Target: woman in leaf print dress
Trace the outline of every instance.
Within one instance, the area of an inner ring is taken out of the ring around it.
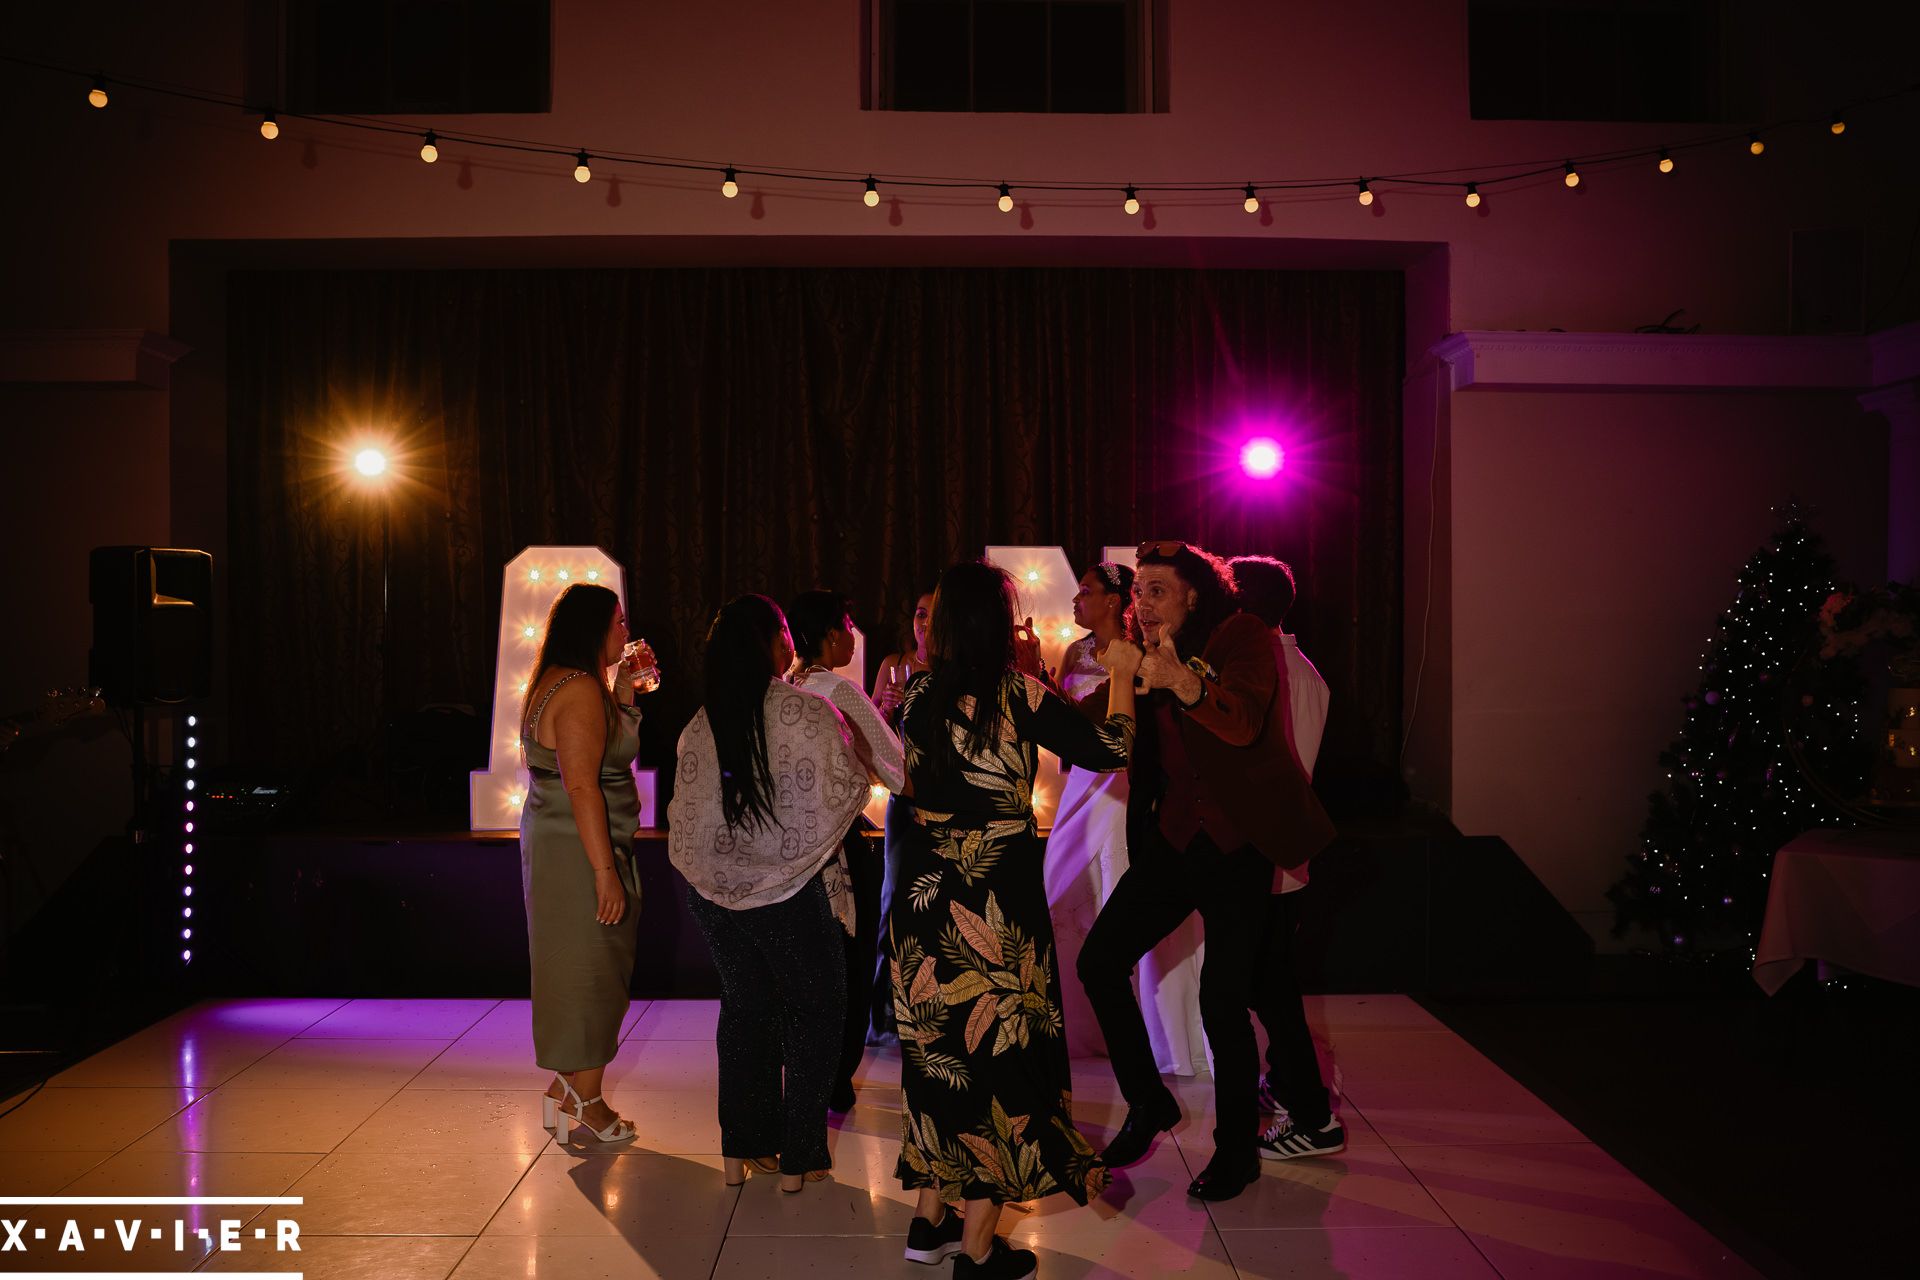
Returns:
[[[1016,668],[1016,639],[1014,584],[1005,572],[981,561],[948,568],[936,592],[931,635],[932,666],[906,692],[903,735],[912,796],[900,866],[900,892],[890,918],[896,1010],[902,1047],[903,1141],[897,1172],[904,1186],[920,1192],[906,1256],[932,1263],[958,1252],[955,1276],[1020,1277],[1033,1272],[1033,1254],[1012,1250],[994,1234],[1002,1204],[1064,1191],[1082,1205],[1105,1186],[1106,1169],[1071,1120],[1069,1063],[1061,1010],[1060,984],[1031,799],[1039,746],[1077,767],[1107,771],[1125,766],[1133,737],[1133,675],[1142,651],[1124,640],[1110,643],[1104,661],[1112,673],[1107,718],[1098,726]],[[946,1206],[965,1201],[964,1238]]]

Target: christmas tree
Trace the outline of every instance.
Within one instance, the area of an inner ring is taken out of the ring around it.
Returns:
[[[1755,553],[1741,572],[1733,605],[1720,618],[1700,666],[1700,684],[1684,701],[1686,719],[1677,737],[1660,758],[1668,786],[1650,797],[1648,817],[1625,876],[1609,891],[1616,908],[1616,936],[1637,925],[1653,932],[1664,951],[1694,956],[1733,955],[1749,963],[1764,913],[1772,856],[1781,845],[1811,827],[1849,822],[1807,783],[1802,760],[1845,791],[1861,780],[1837,776],[1863,771],[1853,670],[1812,661],[1819,642],[1819,611],[1835,587],[1832,562],[1799,506],[1789,506],[1771,545]]]

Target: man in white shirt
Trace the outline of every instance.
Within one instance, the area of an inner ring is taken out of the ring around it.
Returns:
[[[1291,871],[1276,867],[1255,989],[1255,1011],[1268,1035],[1267,1072],[1260,1089],[1263,1111],[1285,1114],[1260,1137],[1259,1152],[1264,1159],[1288,1159],[1333,1154],[1345,1149],[1344,1129],[1333,1114],[1305,1016],[1293,956],[1293,941],[1310,867],[1304,864]],[[1291,567],[1271,557],[1247,556],[1231,560],[1243,610],[1259,617],[1273,629],[1276,662],[1285,680],[1288,740],[1303,771],[1311,778],[1324,730],[1330,698],[1329,686],[1301,651],[1295,637],[1281,629],[1297,594]]]

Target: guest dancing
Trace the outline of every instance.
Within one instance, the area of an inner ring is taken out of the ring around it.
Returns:
[[[1234,608],[1234,580],[1224,561],[1181,541],[1155,541],[1139,546],[1134,587],[1135,618],[1148,646],[1138,676],[1150,693],[1130,767],[1129,864],[1082,948],[1078,971],[1107,1041],[1109,1057],[1130,1112],[1103,1156],[1116,1167],[1144,1157],[1156,1135],[1179,1123],[1179,1104],[1159,1076],[1129,975],[1141,957],[1197,909],[1206,929],[1199,1005],[1215,1065],[1215,1154],[1187,1190],[1200,1200],[1230,1200],[1258,1178],[1258,1057],[1249,1015],[1274,866],[1298,867],[1330,841],[1334,831],[1286,742],[1284,689],[1268,626]]]
[[[869,777],[897,795],[904,788],[905,766],[901,742],[857,683],[837,673],[852,661],[855,647],[854,627],[844,595],[817,589],[797,596],[787,613],[799,665],[791,683],[832,702],[846,719],[854,749]],[[852,1079],[864,1056],[871,1012],[870,1003],[881,922],[881,898],[884,879],[884,851],[865,832],[871,825],[856,818],[843,840],[855,906],[855,929],[847,944],[847,1004],[841,1055],[829,1102],[831,1112],[846,1113],[857,1103]]]
[[[929,670],[928,636],[934,594],[928,593],[916,597],[902,649],[883,658],[878,667],[872,697],[883,715],[898,731],[906,687],[915,675]],[[899,851],[902,823],[907,820],[897,793],[888,803],[885,814],[884,841],[884,870],[880,908],[883,922],[891,917],[898,883]],[[877,1041],[891,1041],[895,1032],[892,986],[888,959],[891,955],[889,938],[883,926],[880,944],[880,955],[873,981],[871,1024]]]
[[[897,1172],[905,1187],[919,1191],[905,1256],[932,1264],[956,1254],[955,1276],[1011,1280],[1034,1273],[1034,1253],[1013,1249],[995,1234],[1002,1204],[1064,1192],[1083,1205],[1104,1187],[1107,1169],[1075,1127],[1057,967],[1031,799],[1041,746],[1077,768],[1112,769],[1126,764],[1133,733],[1133,681],[1141,651],[1123,638],[1108,643],[1103,661],[1111,673],[1106,716],[1097,727],[1032,678],[1016,672],[1015,588],[1007,573],[983,562],[954,565],[941,576],[931,619],[931,670],[910,684],[903,710],[911,795],[901,848],[900,893],[889,916],[895,1001],[902,1047],[903,1137]],[[964,1223],[948,1206],[965,1202]]]
[[[521,741],[530,784],[521,810],[520,843],[531,969],[532,1029],[537,1065],[556,1074],[542,1101],[543,1123],[557,1142],[567,1142],[575,1124],[585,1125],[602,1144],[630,1142],[636,1128],[613,1110],[602,1094],[605,1067],[617,1050],[618,1030],[629,1006],[640,892],[632,854],[640,807],[631,767],[638,750],[638,713],[626,670],[609,686],[605,672],[621,660],[628,632],[618,595],[604,586],[576,583],[564,588],[551,607],[521,710]],[[644,649],[628,661],[635,668],[652,663]]]
[[[866,775],[834,705],[782,682],[795,656],[786,620],[773,600],[745,594],[719,609],[705,641],[705,702],[681,734],[669,823],[669,859],[689,882],[689,906],[711,949],[723,988],[717,1035],[719,1117],[724,1176],[730,1186],[744,1181],[749,1168],[780,1174],[783,1192],[828,1177],[827,1104],[839,1054],[845,995],[845,939],[853,930],[854,910],[841,851],[841,837],[867,800]]]
[[[1258,1090],[1261,1110],[1278,1117],[1259,1137],[1259,1154],[1266,1159],[1292,1159],[1335,1154],[1346,1149],[1344,1128],[1334,1116],[1305,1016],[1292,950],[1308,882],[1308,863],[1292,869],[1276,867],[1261,942],[1253,1006],[1268,1036],[1267,1071]],[[1262,556],[1242,556],[1229,561],[1240,591],[1239,604],[1271,629],[1277,666],[1285,681],[1287,701],[1284,707],[1288,742],[1303,773],[1311,780],[1331,698],[1327,683],[1302,652],[1296,638],[1282,629],[1297,594],[1292,570],[1284,561]]]
[[[1081,946],[1100,909],[1127,866],[1126,832],[1127,780],[1123,772],[1100,773],[1077,769],[1068,771],[1046,846],[1046,886],[1063,976],[1074,972]],[[1190,918],[1140,960],[1139,984],[1156,1065],[1160,1073],[1192,1076],[1208,1070],[1198,999],[1202,936],[1198,920]],[[1125,636],[1134,572],[1129,566],[1101,562],[1082,575],[1073,602],[1073,621],[1089,633],[1067,647],[1058,676],[1060,690],[1085,712],[1104,716],[1107,673],[1095,656],[1114,640]],[[1068,1045],[1074,1055],[1104,1055],[1107,1048],[1078,979],[1063,982]]]

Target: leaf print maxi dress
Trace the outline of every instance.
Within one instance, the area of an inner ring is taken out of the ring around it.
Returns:
[[[965,722],[979,711],[965,698],[956,709],[934,707],[923,675],[907,690],[903,737],[913,793],[902,843],[898,890],[890,920],[894,998],[902,1051],[903,1133],[897,1173],[906,1189],[936,1188],[942,1200],[1023,1201],[1063,1191],[1082,1205],[1105,1186],[1108,1170],[1072,1122],[1069,1058],[1063,1020],[1059,969],[1043,878],[1043,844],[1036,831],[1031,799],[1039,746],[1076,767],[1107,771],[1125,766],[1135,730],[1131,717],[1115,716],[1096,726],[1033,679],[1010,672],[999,689],[1000,740],[984,759],[964,756]]]

